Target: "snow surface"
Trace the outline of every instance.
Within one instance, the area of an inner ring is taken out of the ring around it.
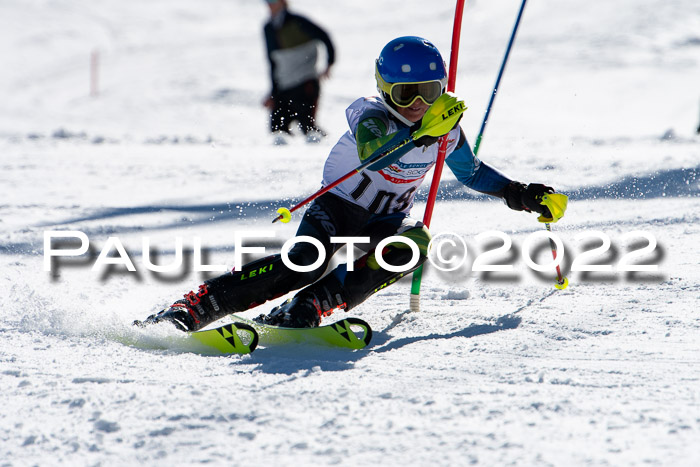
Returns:
[[[260,243],[275,252],[295,231],[299,215],[288,225],[269,224],[276,210],[317,190],[326,153],[346,128],[343,109],[358,96],[374,94],[373,60],[388,39],[410,34],[428,37],[449,57],[454,2],[358,1],[292,1],[292,6],[328,27],[338,48],[338,61],[324,87],[318,119],[330,136],[315,146],[296,138],[287,147],[272,146],[262,102],[268,86],[261,27],[268,13],[263,2],[246,0],[92,1],[34,0],[0,2],[0,200],[0,281],[5,299],[0,316],[0,465],[429,465],[700,465],[700,251],[699,194],[700,5],[696,0],[542,1],[529,3],[480,151],[480,157],[522,181],[548,183],[570,195],[568,215],[553,228],[565,243],[568,261],[601,244],[590,233],[598,230],[611,239],[612,249],[590,261],[615,266],[628,251],[646,245],[638,236],[625,243],[624,234],[639,230],[655,236],[659,246],[638,261],[659,266],[659,272],[568,272],[571,285],[561,292],[553,288],[553,273],[534,274],[519,256],[524,240],[542,228],[533,215],[515,212],[456,187],[448,170],[431,225],[434,233],[452,232],[465,238],[473,252],[466,267],[449,275],[428,267],[422,287],[421,313],[408,313],[409,279],[381,292],[350,313],[369,321],[376,332],[369,348],[356,352],[310,346],[260,348],[249,356],[209,356],[195,353],[168,327],[134,330],[129,323],[173,301],[208,277],[189,269],[168,275],[145,270],[140,245],[148,236],[163,265],[172,261],[178,235],[190,254],[195,236],[201,238],[210,264],[232,264],[234,234],[273,229],[277,236]],[[462,128],[475,139],[520,2],[493,0],[466,3],[457,88],[469,106]],[[49,230],[79,230],[89,235],[92,256],[61,260],[51,274],[43,270],[43,234]],[[505,231],[514,246],[501,262],[515,265],[514,273],[470,273],[479,233]],[[100,274],[90,267],[111,235],[121,239],[138,272],[118,267]],[[99,95],[90,97],[89,62],[92,51],[99,51]],[[545,263],[549,250],[544,247],[537,256]],[[412,213],[422,218],[423,200]]]

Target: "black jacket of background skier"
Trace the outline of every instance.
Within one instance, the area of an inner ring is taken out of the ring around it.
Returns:
[[[270,95],[265,104],[270,110],[270,131],[290,133],[290,125],[293,120],[298,121],[304,134],[311,132],[322,133],[316,126],[315,120],[320,88],[319,76],[326,76],[335,60],[335,51],[329,35],[321,28],[305,17],[289,12],[284,1],[280,0],[277,9],[270,4],[272,16],[264,27],[264,32],[270,69],[271,88]],[[325,71],[319,73],[317,66],[319,50],[319,42],[325,46],[327,60]]]

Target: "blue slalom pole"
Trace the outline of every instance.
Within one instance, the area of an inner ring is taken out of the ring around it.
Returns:
[[[484,118],[475,143],[473,151],[476,156],[487,124],[491,109],[495,100],[500,83],[505,70],[508,59],[514,42],[524,9],[526,4],[526,0],[523,0],[509,41],[506,50],[490,99],[486,111]]]

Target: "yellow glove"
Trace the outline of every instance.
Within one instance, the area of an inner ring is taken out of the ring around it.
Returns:
[[[542,196],[540,204],[546,206],[551,214],[551,219],[544,214],[538,217],[538,221],[544,223],[554,223],[563,217],[568,205],[568,198],[566,195],[559,193],[550,193]]]
[[[444,135],[450,132],[458,123],[463,113],[466,109],[464,101],[459,99],[453,94],[449,92],[445,92],[429,107],[422,119],[418,128],[412,132],[411,137],[415,141],[422,137],[426,136],[436,138]]]

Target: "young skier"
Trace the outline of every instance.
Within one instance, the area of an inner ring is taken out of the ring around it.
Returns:
[[[315,327],[336,309],[350,310],[374,293],[410,272],[393,272],[382,268],[376,260],[374,248],[381,240],[391,236],[402,236],[419,246],[420,258],[413,270],[425,261],[431,236],[428,229],[419,221],[408,216],[416,191],[437,159],[439,136],[448,134],[446,163],[462,183],[479,192],[502,198],[510,209],[538,212],[548,219],[552,217],[548,208],[540,203],[543,195],[555,192],[552,188],[539,184],[526,185],[512,180],[475,157],[458,123],[464,108],[463,103],[445,90],[447,79],[444,61],[436,47],[426,39],[410,36],[394,39],[385,46],[376,61],[376,79],[379,96],[358,99],[349,106],[346,113],[350,129],[341,137],[328,156],[323,173],[323,184],[328,185],[354,169],[360,161],[365,161],[409,138],[410,142],[370,165],[368,169],[351,177],[314,201],[306,211],[297,232],[297,236],[309,236],[319,240],[326,252],[324,265],[310,272],[298,273],[285,266],[279,254],[249,263],[241,269],[207,281],[168,308],[147,318],[144,323],[173,322],[179,329],[194,331],[228,314],[244,311],[294,290],[301,289],[294,297],[256,320],[263,323],[289,327]],[[332,255],[343,245],[331,242],[331,237],[368,237],[370,242],[356,245],[368,252],[349,267],[345,263],[322,277]],[[397,241],[386,245],[381,256],[389,265],[406,265],[414,254],[406,243]],[[318,258],[317,248],[306,241],[295,244],[288,254],[289,259],[298,266],[312,265]]]

